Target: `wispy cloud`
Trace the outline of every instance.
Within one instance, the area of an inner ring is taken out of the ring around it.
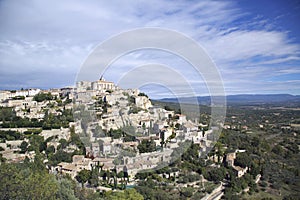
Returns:
[[[294,88],[286,93],[299,93],[299,86],[286,87],[291,84],[287,81],[278,83],[285,87],[269,84],[269,75],[290,74],[298,73],[300,46],[290,40],[288,31],[279,31],[275,29],[273,24],[262,16],[252,18],[246,13],[233,1],[164,1],[159,0],[149,1],[74,1],[69,0],[57,1],[43,1],[31,0],[22,2],[13,0],[2,0],[0,4],[0,88],[30,87],[34,86],[55,87],[72,84],[81,65],[93,49],[101,42],[115,34],[135,28],[146,27],[157,27],[173,29],[183,33],[199,42],[215,62],[221,73],[228,93],[237,93],[247,90],[256,93],[270,91],[282,92],[289,88]],[[135,66],[143,64],[156,62],[171,66],[192,83],[198,83],[203,79],[195,74],[191,66],[174,56],[159,52],[136,52],[115,63],[108,71],[107,76],[115,81]],[[199,94],[207,92],[204,87],[195,86]],[[163,90],[161,96],[167,91]]]

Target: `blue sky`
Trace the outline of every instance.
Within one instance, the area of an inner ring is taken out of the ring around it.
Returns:
[[[215,63],[223,80],[226,94],[255,94],[278,93],[300,94],[300,30],[299,26],[300,16],[300,1],[284,0],[270,1],[266,0],[216,1],[168,1],[164,0],[144,1],[100,1],[96,0],[82,1],[65,0],[47,1],[29,0],[25,1],[9,0],[1,0],[0,8],[0,89],[12,89],[37,87],[42,88],[55,88],[73,84],[82,64],[95,47],[105,40],[121,32],[144,27],[157,27],[170,29],[178,31],[192,38],[200,44]],[[159,63],[173,67],[186,78],[195,89],[197,95],[207,95],[208,91],[200,75],[195,74],[188,64],[176,57],[165,52],[144,50],[124,56],[114,63],[105,75],[107,80],[116,81],[130,70],[136,66],[149,63]],[[142,88],[153,97],[158,98],[168,96],[166,88],[148,85]],[[140,75],[139,79],[147,79],[146,75]],[[172,76],[163,78],[172,80]]]

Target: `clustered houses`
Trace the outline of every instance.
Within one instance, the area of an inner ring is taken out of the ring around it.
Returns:
[[[240,177],[244,176],[244,175],[249,169],[247,165],[245,168],[239,167],[241,166],[237,166],[234,164],[235,158],[236,160],[237,153],[243,153],[247,150],[240,150],[238,149],[233,152],[229,152],[225,155],[218,158],[219,157],[215,155],[217,154],[213,154],[209,159],[215,163],[225,162],[227,166],[232,167],[234,169],[237,176],[237,177],[241,178]]]
[[[63,110],[72,109],[73,107],[71,100],[67,103],[60,106],[58,102],[73,98],[72,93],[74,88],[70,87],[68,88],[44,90],[36,89],[27,89],[8,91],[0,91],[0,107],[7,108],[15,113],[16,117],[27,119],[32,119],[37,122],[44,120],[46,113],[51,114],[55,117],[56,116],[62,115]],[[6,134],[14,133],[19,134],[29,134],[32,132],[36,132],[31,134],[37,134],[45,140],[51,137],[56,139],[52,139],[47,142],[47,146],[54,146],[56,150],[59,145],[59,140],[62,139],[68,140],[70,137],[70,132],[69,128],[63,128],[46,130],[42,130],[41,127],[27,127],[23,125],[19,128],[13,128],[3,127],[3,121],[0,121],[0,130],[3,136]],[[32,150],[21,151],[20,147],[24,142],[28,148],[30,145],[30,141],[27,137],[16,140],[6,139],[1,138],[0,141],[1,152],[0,153],[7,162],[22,162],[27,157],[31,162],[35,156],[35,151],[31,149]],[[45,101],[43,100],[35,100],[34,97],[39,94],[46,94],[52,97],[51,99]],[[76,148],[69,145],[65,151]],[[72,121],[69,126],[73,125]]]
[[[177,114],[173,111],[169,111],[153,105],[147,96],[136,89],[121,89],[112,83],[105,81],[102,76],[101,79],[94,82],[82,81],[78,82],[75,91],[75,107],[84,106],[86,112],[91,114],[94,118],[83,124],[84,119],[79,118],[76,124],[75,130],[83,131],[90,141],[90,143],[86,148],[88,155],[94,158],[113,158],[103,166],[115,166],[117,170],[126,167],[130,175],[134,176],[138,171],[143,170],[151,169],[162,163],[167,163],[171,161],[171,155],[174,149],[178,148],[180,143],[188,140],[200,145],[204,151],[211,142],[207,137],[213,130],[204,131],[199,129],[199,126],[206,126],[187,119],[185,115],[181,114]],[[150,153],[140,153],[137,147],[144,140],[149,141],[153,141],[158,150]],[[129,135],[134,136],[134,140],[130,141],[124,141],[123,135],[116,139],[106,133],[115,131],[121,130]],[[134,152],[134,156],[122,156],[120,164],[114,165],[114,159],[124,152]],[[99,129],[107,134],[97,133],[97,126]]]
[[[45,116],[44,115],[41,111],[46,106],[45,103],[38,104],[37,102],[33,100],[33,96],[39,92],[41,91],[38,89],[35,90],[31,89],[32,90],[18,91],[0,91],[0,106],[3,107],[14,107],[15,113],[16,111],[17,116],[24,117],[33,118],[37,118],[41,119]]]
[[[70,141],[71,127],[77,135],[85,135],[88,141],[81,139],[85,142],[86,156],[78,155],[74,155],[71,163],[61,162],[56,166],[51,168],[52,172],[58,172],[64,174],[68,174],[74,178],[81,169],[91,170],[93,166],[101,164],[103,169],[110,169],[114,168],[118,171],[126,170],[131,178],[140,170],[152,169],[163,163],[168,163],[172,160],[171,156],[173,151],[180,146],[181,142],[190,141],[200,145],[204,152],[210,144],[209,136],[213,130],[208,130],[204,131],[201,127],[207,126],[190,120],[185,115],[176,113],[153,105],[147,96],[136,89],[121,89],[112,82],[105,81],[102,76],[100,80],[92,82],[85,81],[81,81],[76,84],[76,88],[71,87],[59,89],[41,90],[37,89],[17,91],[0,91],[0,107],[12,107],[18,117],[25,118],[43,120],[47,112],[47,116],[50,112],[53,116],[61,116],[64,109],[74,109],[75,122],[69,122],[69,127],[57,129],[42,130],[40,134],[47,143],[47,147],[53,147],[56,153],[61,145],[61,140]],[[11,154],[19,150],[20,142],[15,145],[9,144],[5,143],[0,143],[4,150],[1,152],[4,157],[11,161],[17,159]],[[155,149],[151,152],[146,153],[140,152],[138,147],[144,140],[149,141],[155,144]],[[69,142],[64,148],[64,152],[70,153],[79,151],[78,146]],[[50,94],[55,98],[39,101],[35,100],[34,96],[38,94]],[[26,155],[18,154],[20,160],[24,160],[25,156],[34,159],[34,152],[26,152]],[[61,105],[60,100],[65,100],[72,99],[75,104],[68,102]],[[125,139],[125,134],[132,137],[129,141]],[[28,130],[28,127],[17,130],[21,132]],[[122,134],[116,136],[112,134]]]
[[[30,143],[29,139],[25,138],[21,140],[7,140],[4,142],[0,142],[0,147],[4,150],[0,152],[1,153],[3,158],[4,158],[9,162],[20,162],[24,161],[25,158],[28,157],[30,161],[33,161],[36,153],[32,150],[33,151],[28,151],[21,153],[19,152],[21,151],[20,147],[23,141],[29,144],[31,144]],[[56,139],[50,140],[52,141],[47,142],[47,146],[53,146],[57,151],[57,147],[60,145],[59,140],[62,139],[69,140],[70,136],[69,128],[62,128],[60,129],[44,130],[38,135],[42,136],[44,140],[46,140],[51,137]],[[29,130],[31,130],[27,128],[0,128],[0,131],[16,131],[22,133],[23,133]],[[65,150],[66,152],[75,150],[78,148],[73,145],[68,145]]]
[[[58,172],[70,175],[74,179],[78,172],[84,169],[89,170],[91,170],[94,163],[92,159],[88,158],[84,158],[86,157],[82,155],[74,155],[72,159],[72,163],[62,162],[57,165],[58,166],[53,169],[57,172]]]
[[[22,96],[27,97],[32,97],[37,94],[42,90],[38,89],[27,89],[25,90],[20,90],[14,91],[16,90],[10,91],[0,91],[0,102],[4,100],[10,99],[14,99],[13,98]]]
[[[0,91],[0,107],[13,107],[15,112],[17,116],[24,118],[30,118],[43,119],[45,115],[45,109],[47,109],[49,113],[52,113],[56,115],[60,115],[61,113],[54,109],[48,106],[52,104],[54,105],[58,102],[54,99],[48,101],[44,101],[38,102],[34,100],[34,96],[40,93],[50,94],[55,97],[62,97],[71,99],[73,98],[72,94],[73,88],[64,88],[62,89],[52,89],[43,91],[39,89],[31,89],[15,91]],[[73,107],[71,103],[63,108],[70,109]]]
[[[30,159],[31,161],[34,159],[35,153],[36,152],[32,151],[22,153],[18,153],[21,149],[19,148],[21,144],[23,141],[27,141],[28,143],[28,140],[16,140],[12,141],[7,141],[4,143],[0,143],[0,147],[4,150],[2,152],[1,150],[2,157],[6,159],[8,163],[9,162],[19,162],[23,161],[26,157]]]
[[[229,153],[226,155],[226,159],[227,165],[233,167],[233,168],[236,172],[236,173],[239,178],[241,177],[248,171],[248,167],[243,168],[239,166],[235,166],[234,163],[235,158],[236,160],[236,153],[242,153],[246,151],[244,150],[236,150],[235,152]]]

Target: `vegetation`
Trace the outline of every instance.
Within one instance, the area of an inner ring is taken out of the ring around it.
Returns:
[[[140,153],[144,153],[157,151],[156,150],[156,145],[154,141],[152,140],[142,140],[142,141],[137,147]]]
[[[37,156],[34,163],[27,162],[22,164],[10,164],[2,163],[0,166],[0,199],[56,199],[56,195],[58,195],[59,186],[54,176],[49,174],[47,170],[43,166],[43,165]]]
[[[30,119],[28,118],[24,118],[18,117],[13,109],[9,108],[0,108],[0,120],[1,118],[3,123],[0,125],[4,128],[11,128],[34,127],[38,127],[44,129],[58,129],[62,127],[66,128],[69,126],[69,122],[73,122],[74,120],[73,115],[73,111],[69,109],[60,110],[61,114],[62,115],[55,115],[46,111],[45,112],[45,116],[43,120],[39,120],[35,118]]]
[[[84,169],[78,173],[75,180],[65,177],[58,173],[57,175],[49,174],[43,161],[48,158],[47,166],[55,166],[61,162],[71,162],[73,155],[85,155],[85,148],[78,134],[75,134],[75,127],[70,127],[70,140],[60,139],[57,149],[53,146],[47,146],[47,142],[51,141],[56,138],[50,137],[45,141],[40,134],[43,129],[67,127],[73,119],[72,110],[57,108],[72,100],[63,101],[46,93],[40,93],[34,97],[36,101],[51,101],[49,110],[45,110],[45,116],[43,120],[17,117],[15,111],[11,108],[0,108],[1,128],[30,127],[23,133],[13,130],[0,130],[0,142],[27,139],[20,144],[20,153],[25,153],[29,151],[35,151],[36,155],[33,163],[27,157],[22,164],[4,163],[5,160],[0,153],[0,199],[199,199],[210,193],[223,182],[225,187],[223,199],[279,199],[297,199],[300,193],[299,146],[300,142],[299,129],[292,127],[291,123],[299,123],[299,110],[291,108],[277,108],[270,105],[262,106],[237,106],[229,107],[225,124],[227,128],[223,130],[218,141],[207,157],[200,157],[201,146],[192,142],[180,143],[178,148],[173,153],[173,161],[170,165],[150,171],[140,172],[135,175],[136,184],[134,189],[126,189],[128,182],[128,175],[124,171],[108,170],[103,170],[101,165],[94,167],[90,170]],[[136,137],[132,134],[137,130],[129,126],[123,129],[104,131],[98,126],[93,131],[94,135],[109,136],[115,139],[122,138],[124,142],[136,141]],[[142,140],[137,148],[140,153],[154,152],[158,149],[154,141],[150,140]],[[88,123],[92,121],[90,113],[82,108],[78,108],[78,113],[82,118],[82,126],[85,131]],[[204,124],[209,124],[209,111],[207,106],[200,106],[201,112],[199,119]],[[122,157],[136,155],[136,149],[121,152],[114,163],[122,164]],[[228,165],[226,158],[229,152],[233,152],[238,149],[244,151],[236,153],[236,158],[234,162],[234,167]],[[160,103],[166,110],[174,110],[178,113],[182,112],[176,103]],[[94,192],[88,188],[98,186],[105,186],[114,190],[109,192]],[[105,113],[110,105],[101,99],[97,103],[97,107]],[[239,178],[235,167],[248,168],[247,172]],[[131,113],[138,113],[140,109],[132,106]],[[74,150],[65,150],[69,146],[76,145]],[[133,106],[135,99],[130,97],[129,101]],[[257,175],[261,175],[261,179],[256,183]],[[182,128],[180,124],[174,125],[178,129]],[[82,183],[80,188],[75,182]],[[191,110],[190,117],[196,111]],[[55,112],[61,113],[56,116]],[[50,112],[54,108],[54,113]]]
[[[148,97],[145,93],[141,92],[137,95],[140,96],[144,96],[148,98]]]
[[[128,110],[128,114],[132,114],[130,113],[137,114],[139,112],[143,110],[143,109],[134,105],[132,107],[131,105],[129,112]]]
[[[24,100],[26,98],[23,96],[16,96],[11,99],[13,100]]]
[[[34,101],[41,102],[48,100],[52,100],[55,98],[51,95],[50,91],[49,93],[40,93],[36,94],[33,98]]]
[[[21,133],[17,131],[10,130],[4,131],[5,130],[0,130],[0,142],[5,142],[7,140],[19,140],[24,138],[24,135]]]
[[[48,150],[48,153],[49,165],[54,166],[55,166],[61,162],[66,162],[71,163],[72,161],[72,159],[73,153],[68,153],[62,150],[58,150],[55,154],[51,153],[52,152]]]
[[[76,177],[76,180],[83,185],[82,186],[82,188],[84,183],[85,183],[90,179],[91,173],[89,170],[83,169],[85,170],[81,170]]]
[[[14,121],[13,120],[16,116],[16,114],[13,108],[11,107],[0,107],[0,118],[2,122],[10,121]]]
[[[224,129],[214,149],[210,152],[209,156],[214,156],[218,158],[216,162],[199,157],[198,153],[200,149],[198,145],[191,144],[182,155],[169,166],[166,167],[161,171],[138,173],[135,178],[139,180],[136,187],[137,191],[143,195],[145,199],[181,199],[202,197],[207,193],[211,192],[221,181],[226,184],[223,199],[260,199],[260,194],[267,199],[277,199],[279,194],[284,199],[297,199],[299,196],[300,181],[299,172],[299,147],[300,142],[299,133],[299,129],[289,127],[290,122],[298,123],[299,111],[291,109],[283,110],[279,110],[270,108],[262,110],[250,107],[229,107],[227,114],[226,124],[230,124],[230,128]],[[226,160],[226,153],[235,151],[237,149],[241,149],[246,151],[238,154],[233,164],[243,168],[248,167],[249,169],[245,175],[239,178],[235,169],[227,165]],[[187,186],[194,182],[201,186],[201,176],[215,184],[210,187],[206,186],[199,191]],[[180,172],[179,178],[170,175],[175,168]],[[175,104],[166,104],[168,109],[177,109]],[[254,183],[259,173],[262,177],[258,184]],[[184,144],[181,144],[179,152],[185,149]],[[210,119],[202,114],[201,119]],[[183,183],[186,187],[183,188],[177,187]],[[173,157],[176,158],[176,151],[173,151]],[[177,185],[172,189],[172,185]],[[286,126],[290,128],[281,128]]]
[[[0,199],[33,199],[38,200],[43,199],[56,200],[60,199],[62,200],[66,199],[71,200],[84,200],[105,199],[109,200],[114,199],[118,200],[137,199],[143,199],[143,196],[134,189],[128,189],[123,192],[108,192],[104,193],[94,192],[88,189],[78,187],[75,182],[68,177],[64,177],[60,175],[56,176],[48,173],[42,162],[42,157],[37,156],[35,161],[31,163],[27,160],[23,163],[16,164],[8,163],[2,163],[0,166]],[[82,170],[76,178],[81,184],[91,180],[91,171],[86,170]]]
[[[138,193],[135,189],[128,189],[123,192],[107,192],[106,194],[106,198],[112,200],[142,200],[144,199],[142,195]]]

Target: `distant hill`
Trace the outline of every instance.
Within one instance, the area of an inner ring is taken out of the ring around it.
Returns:
[[[252,105],[271,104],[280,104],[278,105],[285,104],[300,105],[300,95],[280,94],[241,94],[239,95],[230,95],[226,96],[227,104],[229,105],[233,104],[244,105]],[[194,101],[194,97],[185,97],[180,99],[174,98],[169,98],[159,99],[159,101],[166,102],[171,102],[176,103],[180,101],[180,102],[185,103],[193,103]],[[199,96],[197,97],[196,97],[200,105],[210,105],[211,103],[211,97],[209,96]]]

